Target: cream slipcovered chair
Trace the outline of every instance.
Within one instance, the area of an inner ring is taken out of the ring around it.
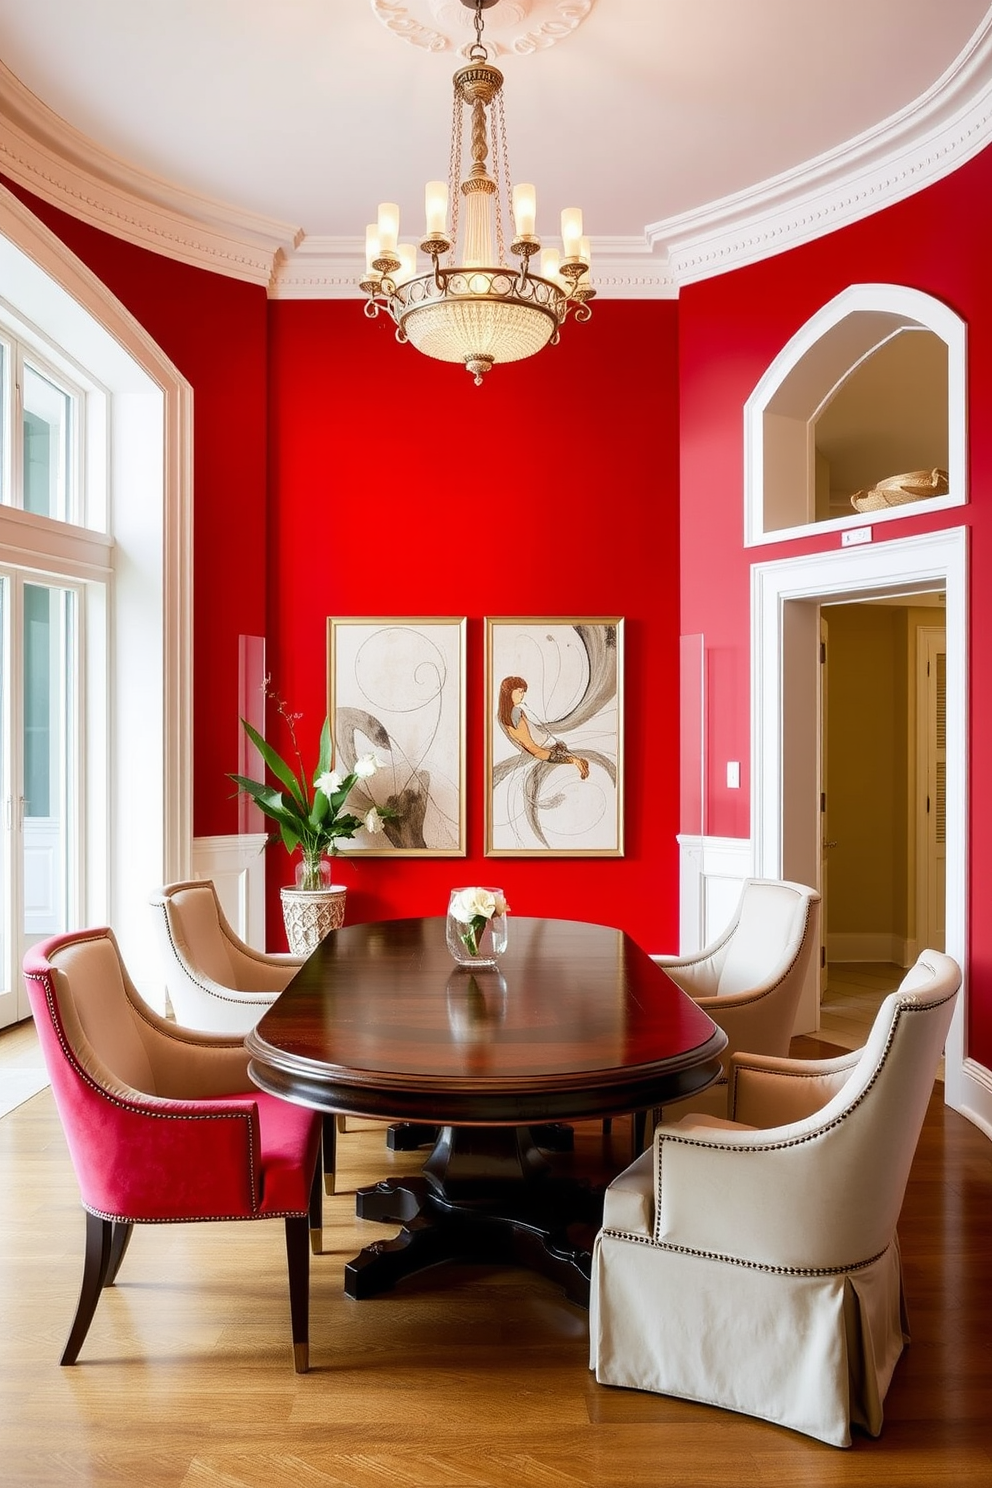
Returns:
[[[728,1044],[722,1056],[724,1072],[720,1080],[702,1094],[664,1107],[663,1119],[669,1121],[690,1110],[727,1115],[727,1070],[731,1056],[740,1050],[767,1055],[787,1055],[801,991],[818,938],[820,896],[814,889],[789,881],[746,879],[734,918],[717,940],[694,955],[685,958],[660,956],[653,958],[677,984],[691,996],[727,1034]]]
[[[206,879],[165,885],[152,896],[151,903],[158,936],[167,991],[178,1024],[201,1031],[245,1035],[250,1031],[291,979],[306,958],[258,952],[241,940],[225,918],[212,880]],[[324,1121],[323,1150],[324,1187],[328,1194],[335,1192],[336,1132],[342,1121],[329,1116]]]
[[[212,1032],[247,1034],[303,964],[303,958],[258,953],[239,938],[225,917],[211,879],[170,884],[158,890],[151,899],[158,934],[167,991],[177,1021],[184,1026]]]
[[[763,1418],[840,1446],[849,1445],[851,1422],[878,1436],[885,1394],[907,1334],[896,1222],[961,977],[953,959],[926,950],[896,992],[885,998],[864,1048],[836,1059],[811,1061],[739,1055],[731,1062],[731,1121],[704,1115],[657,1128],[652,1146],[609,1186],[593,1259],[590,1316],[591,1365],[599,1382],[675,1395]]]

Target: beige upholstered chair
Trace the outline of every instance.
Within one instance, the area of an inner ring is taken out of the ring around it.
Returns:
[[[591,1365],[599,1382],[679,1396],[760,1417],[840,1446],[849,1445],[852,1422],[878,1436],[885,1393],[908,1334],[896,1226],[910,1169],[960,982],[960,969],[948,956],[925,950],[898,990],[885,998],[864,1048],[836,1059],[808,1061],[737,1054],[730,1067],[732,1121],[704,1115],[657,1128],[652,1146],[607,1188],[603,1224],[594,1251],[590,1319]]]
[[[690,957],[654,957],[658,964],[691,996],[727,1034],[723,1078],[702,1095],[664,1107],[663,1120],[675,1119],[690,1109],[722,1116],[727,1114],[727,1070],[731,1056],[740,1050],[767,1055],[787,1055],[801,992],[815,948],[819,945],[819,895],[814,889],[789,881],[746,879],[734,918],[717,940]]]
[[[168,884],[157,891],[151,899],[168,995],[177,1023],[199,1031],[246,1035],[273,1002],[306,958],[258,952],[241,940],[226,919],[211,879]],[[324,1120],[323,1157],[325,1191],[332,1195],[335,1186],[336,1136],[344,1121],[329,1116]]]
[[[204,1031],[247,1034],[288,983],[304,959],[283,955],[268,955],[255,951],[239,938],[226,919],[211,879],[164,885],[151,899],[158,935],[167,990],[177,1023]]]
[[[322,1134],[318,1114],[255,1089],[247,1074],[248,1057],[239,1037],[196,1033],[157,1016],[134,988],[109,928],[63,933],[29,950],[24,961],[25,979],[37,1031],[86,1212],[85,1260],[80,1299],[60,1363],[75,1363],[102,1295],[115,1281],[135,1225],[282,1218],[285,1225],[295,1369],[308,1370],[309,1230],[313,1250],[321,1251],[321,1200],[317,1166]]]

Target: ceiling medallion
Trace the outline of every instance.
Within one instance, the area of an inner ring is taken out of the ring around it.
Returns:
[[[589,14],[597,0],[501,0],[498,16],[493,18],[486,39],[491,55],[526,55],[551,47],[571,34]],[[371,7],[378,20],[394,34],[413,45],[432,52],[460,51],[468,58],[471,48],[472,17],[467,14],[464,0],[370,0]],[[496,1],[488,0],[485,9]]]
[[[459,0],[471,10],[475,36],[466,64],[455,71],[449,181],[428,181],[425,192],[426,228],[418,249],[432,261],[428,273],[417,269],[418,245],[399,243],[399,208],[393,203],[380,203],[377,222],[366,228],[365,313],[374,319],[382,310],[395,322],[397,339],[436,359],[463,364],[479,386],[493,365],[524,359],[558,342],[560,328],[571,310],[577,323],[591,317],[590,246],[578,207],[561,212],[562,250],[544,249],[536,232],[536,192],[533,184],[511,184],[503,106],[503,75],[491,62],[482,41],[483,12],[497,0]],[[462,180],[463,108],[470,109],[470,167]],[[513,227],[508,251],[520,264],[510,267],[504,241],[504,222]],[[531,272],[531,259],[540,254],[540,272]],[[492,147],[492,175],[486,165]]]

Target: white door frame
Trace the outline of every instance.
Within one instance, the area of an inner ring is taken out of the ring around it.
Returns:
[[[818,875],[819,849],[817,799],[818,758],[814,741],[818,730],[818,605],[945,589],[947,645],[947,952],[966,970],[967,926],[967,715],[968,625],[967,576],[968,528],[956,527],[914,537],[816,553],[753,565],[751,573],[752,703],[751,744],[752,771],[751,808],[754,872],[771,877]],[[955,1012],[946,1047],[946,1101],[992,1135],[992,1073],[966,1057],[966,979]]]

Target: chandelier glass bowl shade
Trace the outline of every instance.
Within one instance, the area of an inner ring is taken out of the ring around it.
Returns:
[[[558,342],[560,328],[571,311],[579,323],[591,317],[590,248],[577,207],[561,213],[562,249],[544,249],[536,233],[536,191],[529,183],[511,186],[503,108],[503,76],[482,45],[483,11],[497,0],[461,0],[473,11],[476,39],[467,52],[468,63],[455,72],[449,181],[428,182],[425,193],[426,229],[418,249],[431,260],[431,270],[418,273],[417,246],[399,243],[399,210],[392,202],[379,205],[377,222],[366,229],[366,270],[360,286],[367,293],[366,315],[389,314],[396,326],[397,339],[436,359],[463,364],[479,384],[493,365],[525,359]],[[462,179],[463,118],[466,107],[471,113],[470,146],[471,164]],[[512,223],[510,253],[519,263],[510,267],[504,244],[504,223]],[[531,270],[531,259],[540,254],[540,274]],[[492,174],[486,166],[492,149]]]

